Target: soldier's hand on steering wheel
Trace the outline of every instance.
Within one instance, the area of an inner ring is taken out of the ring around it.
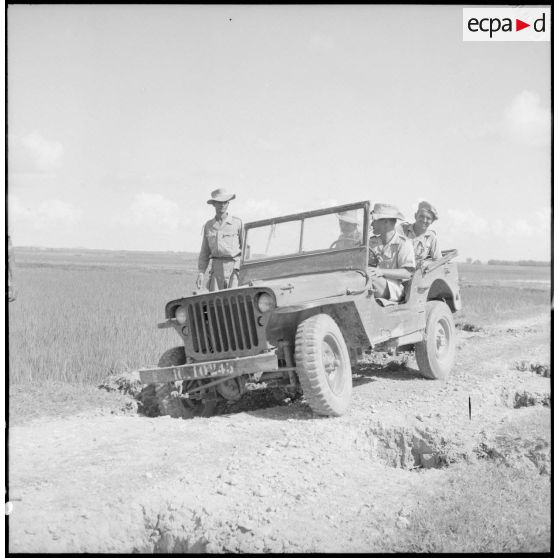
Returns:
[[[372,267],[367,269],[370,277],[382,277],[384,276],[383,269],[382,269],[378,267]]]

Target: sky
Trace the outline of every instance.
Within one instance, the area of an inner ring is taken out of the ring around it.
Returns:
[[[76,247],[109,249],[199,251],[203,223],[214,215],[206,201],[214,188],[226,188],[237,195],[229,210],[244,221],[364,200],[396,204],[411,223],[419,201],[428,200],[438,209],[439,219],[434,225],[443,249],[457,248],[461,258],[550,260],[550,42],[463,42],[461,6],[313,5],[287,6],[21,5],[7,7],[8,187],[8,227],[14,246]]]

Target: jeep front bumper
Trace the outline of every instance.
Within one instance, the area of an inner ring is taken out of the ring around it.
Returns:
[[[182,380],[230,378],[245,375],[278,370],[278,360],[275,352],[267,352],[258,355],[222,360],[193,363],[170,367],[145,369],[139,370],[140,380],[144,384],[174,382]]]

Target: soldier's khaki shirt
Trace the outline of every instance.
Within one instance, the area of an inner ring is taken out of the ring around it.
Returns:
[[[334,249],[345,249],[354,247],[359,246],[362,242],[363,234],[358,229],[351,234],[346,235],[341,233],[339,237],[333,244]]]
[[[423,235],[417,236],[414,231],[412,224],[402,222],[401,229],[406,238],[412,239],[417,266],[425,260],[429,259],[435,260],[443,258],[438,243],[437,235],[434,230],[428,229]]]
[[[203,239],[198,261],[198,268],[199,272],[205,272],[211,258],[215,258],[234,261],[234,269],[239,269],[242,245],[243,225],[239,218],[227,214],[222,223],[218,222],[215,218],[211,219],[205,223],[203,231]]]
[[[396,231],[394,235],[388,243],[384,245],[379,235],[374,235],[370,238],[369,245],[369,266],[378,267],[385,269],[395,269],[406,268],[413,271],[416,269],[416,265],[414,251],[412,242],[403,235]],[[390,300],[400,300],[404,289],[402,281],[398,280],[385,278],[387,282],[390,294]]]

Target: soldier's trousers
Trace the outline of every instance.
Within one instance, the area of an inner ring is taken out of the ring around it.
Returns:
[[[230,288],[234,288],[238,286],[238,269],[235,269],[236,260],[212,259],[212,267],[209,276],[207,287],[209,291],[215,291]]]

